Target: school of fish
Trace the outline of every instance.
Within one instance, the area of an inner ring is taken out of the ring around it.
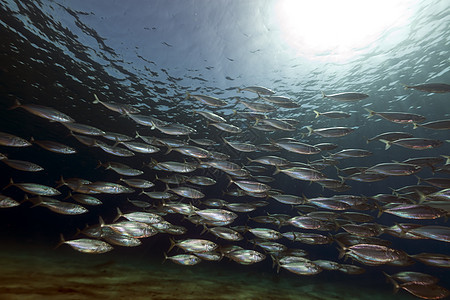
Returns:
[[[414,129],[420,127],[430,130],[450,130],[450,119],[430,121],[418,112],[374,111],[368,108],[360,112],[370,118],[382,118],[384,122],[412,125],[410,131],[384,132],[367,139],[367,143],[378,141],[385,144],[386,152],[392,146],[405,148],[405,161],[387,161],[374,165],[364,165],[364,158],[374,154],[369,150],[348,148],[338,144],[340,137],[353,134],[358,140],[357,129],[353,125],[319,128],[296,119],[274,118],[272,113],[281,109],[299,108],[301,104],[268,88],[257,86],[249,86],[237,90],[235,103],[207,95],[187,93],[184,101],[201,103],[205,109],[192,111],[192,118],[202,118],[202,127],[155,118],[132,105],[116,103],[99,95],[92,95],[92,106],[103,107],[111,114],[124,116],[125,121],[135,125],[135,132],[108,132],[108,124],[96,127],[81,123],[58,109],[31,103],[11,102],[11,110],[23,110],[24,123],[29,113],[49,121],[50,126],[64,126],[80,146],[75,148],[56,141],[17,136],[14,132],[0,132],[0,158],[5,174],[9,168],[25,172],[42,172],[45,168],[30,161],[9,158],[8,149],[12,147],[40,147],[59,155],[69,156],[81,151],[96,157],[99,163],[91,169],[100,168],[117,174],[116,181],[93,180],[86,169],[86,178],[67,178],[62,174],[55,174],[56,186],[44,185],[38,182],[21,182],[20,178],[11,178],[0,196],[0,208],[40,206],[58,214],[74,216],[87,213],[90,206],[102,205],[109,194],[120,195],[123,201],[117,203],[117,218],[105,221],[100,215],[98,223],[79,229],[75,237],[67,240],[61,234],[59,246],[65,244],[80,252],[98,254],[110,251],[115,247],[135,247],[141,245],[142,239],[165,234],[171,245],[163,258],[185,266],[195,265],[203,261],[219,261],[225,257],[239,264],[248,265],[271,259],[276,273],[283,269],[301,276],[314,275],[324,271],[360,274],[367,268],[384,265],[399,267],[399,273],[392,274],[383,272],[396,291],[400,289],[422,299],[441,299],[450,295],[450,291],[438,284],[438,278],[429,274],[400,270],[415,263],[425,264],[437,268],[450,268],[450,256],[438,253],[414,253],[412,249],[392,249],[390,239],[383,239],[383,235],[401,239],[433,240],[443,243],[450,242],[450,227],[445,225],[450,209],[450,155],[446,152],[439,156],[416,155],[415,150],[425,153],[427,149],[438,148],[449,142],[415,135]],[[386,188],[386,193],[368,196],[351,193],[352,181],[369,183],[383,180],[392,176],[417,176],[418,184],[394,189]],[[272,187],[278,182],[294,185],[299,181],[309,182],[334,193],[332,197],[315,196],[308,199],[302,190],[292,195]],[[434,93],[450,93],[450,85],[441,82],[404,86],[420,96],[432,98]],[[337,245],[336,259],[309,259],[309,253],[301,245]],[[359,91],[329,94],[322,93],[323,101],[362,102],[370,96]],[[341,111],[315,111],[315,118],[348,119],[352,113]],[[301,131],[301,139],[287,137],[273,140],[267,133]],[[245,122],[245,128],[214,111],[227,106],[234,110],[233,120]],[[361,165],[342,169],[338,167],[339,160],[361,158]],[[250,130],[266,137],[267,143],[257,144],[247,138]],[[176,153],[177,160],[155,160],[154,153]],[[270,212],[263,208],[275,203],[291,213]],[[214,187],[224,194],[219,198],[209,198],[207,190]],[[11,189],[20,189],[24,195],[24,200],[8,196]],[[384,224],[376,220],[383,214],[392,215],[392,223]],[[184,221],[199,225],[197,232],[187,232]],[[141,165],[126,164],[127,157],[139,157]],[[435,175],[424,179],[417,174],[427,168]],[[322,143],[309,144],[310,135],[319,135]],[[212,132],[213,139],[202,138],[202,132]],[[433,225],[422,224],[423,220],[437,220]],[[155,134],[149,136],[142,133],[150,131]]]

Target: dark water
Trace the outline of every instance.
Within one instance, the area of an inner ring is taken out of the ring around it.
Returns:
[[[361,49],[357,56],[337,62],[333,53],[321,53],[312,59],[295,56],[277,36],[279,29],[272,16],[275,5],[273,1],[152,1],[145,4],[138,2],[79,1],[75,4],[64,1],[1,1],[0,86],[0,130],[28,139],[59,141],[78,150],[78,154],[67,156],[53,153],[36,146],[24,148],[3,147],[0,151],[12,159],[28,160],[43,166],[46,170],[35,174],[17,171],[2,164],[0,186],[6,186],[11,178],[16,182],[33,182],[53,186],[60,176],[116,182],[120,175],[96,166],[98,161],[117,161],[145,171],[142,177],[154,181],[159,192],[165,189],[164,184],[154,180],[156,172],[142,165],[153,159],[160,161],[183,161],[179,153],[138,154],[130,158],[117,158],[81,144],[72,137],[64,126],[32,115],[22,109],[7,110],[15,100],[53,107],[80,122],[109,131],[133,136],[137,129],[142,135],[168,137],[163,134],[135,124],[132,120],[93,103],[95,92],[102,100],[134,105],[144,114],[194,127],[198,132],[191,138],[210,138],[221,144],[212,149],[230,154],[234,162],[245,164],[247,156],[255,158],[267,153],[242,154],[223,144],[222,137],[259,144],[282,137],[293,137],[310,144],[333,142],[341,146],[335,151],[347,148],[361,148],[374,152],[372,157],[343,159],[338,167],[365,166],[417,157],[450,155],[449,142],[438,148],[418,151],[393,146],[387,151],[380,142],[366,143],[367,138],[387,131],[407,131],[417,136],[441,140],[450,140],[448,132],[391,123],[376,116],[368,119],[365,107],[378,111],[399,111],[421,114],[430,121],[450,118],[449,94],[432,94],[404,89],[401,83],[450,82],[449,40],[450,8],[446,1],[426,1],[408,3],[414,13],[403,28],[385,30],[374,43]],[[4,243],[52,248],[58,243],[60,232],[69,237],[87,224],[97,224],[99,215],[109,222],[114,218],[116,206],[128,212],[134,209],[124,195],[99,195],[104,205],[89,208],[89,213],[77,216],[58,215],[42,207],[31,208],[29,203],[0,211],[0,238]],[[250,85],[265,86],[302,104],[300,108],[278,110],[267,115],[276,118],[293,118],[299,121],[295,131],[268,133],[252,129],[251,124],[232,110],[245,111],[244,106],[235,103],[235,96],[257,99],[253,93],[237,93],[237,89]],[[352,289],[372,288],[387,292],[390,288],[380,271],[395,273],[403,268],[383,267],[366,267],[366,274],[353,276],[325,271],[316,277],[305,279],[309,282],[349,285]],[[254,266],[241,266],[229,261],[209,263],[192,271],[211,276],[210,270],[220,269],[231,276],[245,276],[243,272],[270,278],[274,285],[299,279],[283,270],[278,276],[269,259]],[[211,126],[199,115],[192,116],[192,110],[206,108],[197,101],[185,98],[186,92],[214,96],[231,103],[227,107],[213,110],[244,131],[237,136],[221,132]],[[169,246],[168,235],[160,234],[144,240],[139,248],[115,248],[112,255],[146,258],[153,262],[160,261]],[[352,188],[347,194],[371,196],[418,183],[415,176],[403,176],[372,183],[347,182]],[[304,195],[309,198],[337,194],[320,186],[278,174],[271,187],[289,194]],[[381,237],[392,242],[392,248],[405,250],[408,254],[430,252],[450,255],[448,244],[439,241],[397,239],[385,234]],[[229,182],[223,173],[200,168],[195,174],[215,177],[219,184],[201,189],[209,198],[220,197],[231,202],[249,201],[250,197],[239,198],[221,195]],[[335,244],[311,246],[282,240],[285,245],[308,250],[311,258],[339,261]],[[314,128],[341,126],[355,127],[357,131],[347,136],[334,139],[302,135],[310,125]],[[344,103],[321,98],[321,91],[328,93],[351,91],[367,93],[370,97],[358,102]],[[432,274],[440,278],[442,287],[450,287],[449,271],[417,263],[408,269]],[[255,216],[276,213],[297,214],[289,206],[271,201],[269,205],[249,214]],[[184,221],[180,215],[168,215],[165,220],[189,228],[185,237],[198,237],[202,229]],[[352,114],[350,118],[341,120],[315,118],[314,111],[343,110]],[[273,154],[294,161],[321,159],[320,155],[307,157],[282,151]],[[397,222],[415,222],[384,214],[375,222],[389,226]],[[261,226],[247,220],[247,214],[241,214],[233,225]],[[448,177],[446,173],[433,174],[428,167],[417,174],[421,177]],[[24,193],[13,187],[3,193],[20,201]],[[445,219],[421,221],[425,224],[445,225]],[[328,177],[338,179],[333,167],[323,171]],[[62,200],[70,189],[61,187]],[[250,249],[253,245],[240,241],[241,246]],[[130,198],[148,199],[135,193]],[[163,265],[172,272],[174,266]],[[324,294],[322,298],[334,298]]]

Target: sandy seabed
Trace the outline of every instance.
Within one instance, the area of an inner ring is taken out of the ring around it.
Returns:
[[[142,257],[110,253],[99,255],[89,255],[76,252],[65,245],[55,250],[52,247],[2,243],[0,254],[0,300],[53,299],[309,299],[384,299],[418,299],[401,292],[393,296],[391,289],[387,284],[381,290],[378,285],[372,288],[352,285],[351,276],[344,281],[335,283],[288,274],[279,277],[274,269],[273,274],[250,271],[242,271],[244,266],[236,266],[236,270],[231,266],[224,270],[220,265],[209,262],[203,262],[197,266],[189,267],[176,265],[169,261],[162,264],[160,259],[146,260]]]

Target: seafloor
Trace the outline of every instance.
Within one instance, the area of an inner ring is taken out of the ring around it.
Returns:
[[[238,265],[232,261],[224,267],[218,263],[206,262],[190,267],[180,266],[168,261],[163,264],[161,259],[148,257],[144,254],[137,255],[134,250],[133,254],[112,252],[100,255],[90,255],[79,253],[64,245],[57,249],[50,245],[37,245],[31,242],[3,241],[0,253],[0,300],[16,299],[20,300],[33,299],[343,299],[347,300],[354,299],[417,299],[402,291],[394,295],[390,286],[386,284],[360,280],[348,275],[344,275],[329,281],[320,276],[308,277],[295,275],[283,270],[278,275],[274,269],[267,273],[256,271],[251,267]]]

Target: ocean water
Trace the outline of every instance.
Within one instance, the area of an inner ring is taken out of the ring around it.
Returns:
[[[190,138],[209,138],[218,144],[204,148],[230,154],[230,160],[241,165],[263,155],[276,155],[292,161],[307,163],[329,155],[327,151],[309,156],[284,151],[245,153],[233,150],[221,138],[261,145],[287,136],[312,145],[325,142],[336,143],[339,147],[331,153],[350,148],[365,149],[374,153],[370,157],[341,159],[337,166],[341,169],[354,166],[362,167],[419,157],[437,157],[450,154],[448,130],[435,130],[390,122],[377,116],[369,117],[366,108],[379,112],[403,112],[424,115],[427,121],[450,119],[449,93],[430,93],[404,88],[403,84],[450,83],[450,4],[446,1],[401,1],[376,11],[369,8],[344,18],[334,18],[331,3],[324,2],[320,9],[294,6],[299,19],[312,15],[310,23],[289,24],[283,1],[20,1],[1,1],[0,6],[0,130],[27,139],[59,141],[78,150],[74,155],[55,154],[36,145],[22,148],[0,146],[0,152],[12,159],[32,161],[46,170],[35,173],[16,170],[1,162],[0,187],[6,186],[11,178],[16,182],[33,182],[55,187],[59,178],[79,177],[95,181],[119,182],[120,176],[112,171],[97,167],[98,162],[118,161],[145,172],[141,177],[157,184],[151,190],[164,191],[166,186],[155,178],[171,174],[143,166],[151,161],[198,161],[174,151],[167,154],[165,146],[156,154],[138,154],[124,159],[79,143],[63,125],[33,115],[21,108],[9,109],[17,99],[23,104],[37,104],[54,108],[69,115],[80,123],[134,137],[136,130],[142,135],[187,140],[185,136],[170,136],[137,124],[130,119],[93,102],[95,93],[102,101],[131,105],[147,115],[169,122],[181,123],[197,130]],[[338,271],[325,271],[313,276],[301,276],[273,268],[270,256],[257,264],[245,266],[224,258],[219,262],[202,262],[195,266],[180,266],[163,260],[170,245],[168,233],[142,239],[142,246],[128,248],[116,246],[110,253],[93,255],[76,252],[66,244],[56,248],[62,233],[67,240],[73,239],[78,229],[97,224],[100,215],[109,224],[116,215],[116,206],[125,212],[138,211],[126,198],[149,201],[156,206],[162,203],[139,194],[139,190],[132,194],[98,195],[104,205],[88,207],[89,213],[74,216],[62,215],[24,201],[18,207],[0,209],[0,240],[1,244],[0,299],[122,299],[131,297],[151,299],[414,299],[402,289],[395,296],[381,271],[391,274],[405,270],[423,272],[440,278],[439,285],[450,289],[449,269],[428,266],[418,262],[409,267],[371,266],[338,258],[337,244],[311,245],[280,239],[286,247],[305,249],[310,260],[323,259],[361,266],[367,271],[359,275],[348,275]],[[392,176],[377,182],[345,181],[352,188],[344,193],[323,189],[319,184],[293,179],[282,173],[273,175],[274,167],[268,167],[264,175],[275,178],[270,186],[283,192],[309,198],[339,194],[371,196],[418,183],[415,176]],[[269,198],[235,197],[223,193],[236,187],[222,171],[200,167],[194,174],[213,177],[218,183],[208,187],[186,185],[200,190],[209,198],[221,198],[229,202],[269,201],[269,205],[239,216],[231,226],[266,227],[283,232],[297,230],[292,226],[275,226],[257,223],[247,218],[271,214],[299,215],[296,209]],[[238,99],[263,103],[256,93],[237,90],[249,86],[264,86],[300,104],[298,108],[280,108],[265,115],[271,118],[296,119],[295,131],[258,131],[239,112],[249,111]],[[382,142],[367,143],[367,139],[388,131],[404,131],[419,137],[444,141],[441,147],[419,151],[393,145],[387,150]],[[434,240],[406,240],[382,234],[381,238],[391,242],[391,247],[412,254],[427,252],[450,255],[447,243]],[[205,238],[223,245],[233,244],[207,234],[200,235],[204,227],[194,225],[177,213],[163,217],[173,224],[186,227],[188,233],[174,238]],[[372,209],[364,212],[376,217],[373,222],[387,226],[400,222],[448,226],[447,219],[423,220],[404,219]],[[244,130],[239,134],[225,133],[210,125],[193,110],[213,111]],[[344,137],[328,138],[308,134],[307,126],[318,128],[345,126],[355,128],[354,132]],[[368,98],[354,102],[342,102],[322,97],[322,93],[358,92],[369,94]],[[187,92],[217,97],[229,103],[224,108],[212,108],[186,96]],[[391,23],[373,33],[357,31],[373,14]],[[321,112],[340,110],[352,114],[346,119],[315,118],[314,110]],[[422,178],[438,177],[449,178],[449,174],[424,167],[417,175]],[[25,192],[10,186],[3,194],[22,202]],[[247,241],[255,237],[246,231],[244,241],[235,243],[247,249],[263,250]],[[339,179],[336,169],[332,165],[321,171],[329,178]],[[336,29],[343,20],[351,24],[333,36],[325,33]],[[61,187],[60,201],[68,195],[69,188]],[[316,32],[317,20],[326,25],[324,30]],[[199,201],[192,201],[196,207],[207,208]],[[328,232],[315,232],[334,235],[343,229]],[[182,253],[181,249],[173,249],[169,255]],[[298,32],[314,32],[302,36]]]

